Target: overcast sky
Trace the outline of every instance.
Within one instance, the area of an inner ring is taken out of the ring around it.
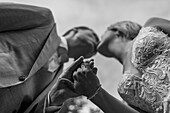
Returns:
[[[59,35],[61,35],[70,28],[74,27],[75,26],[84,25],[90,27],[95,30],[98,35],[101,36],[107,27],[109,25],[118,21],[125,20],[129,20],[134,21],[142,25],[143,25],[145,21],[149,18],[154,16],[163,18],[170,19],[170,0],[0,0],[0,2],[10,2],[23,3],[41,6],[50,8],[54,14],[55,20],[57,24],[58,30]],[[99,70],[98,75],[102,83],[102,86],[113,95],[117,97],[118,98],[120,98],[118,94],[117,93],[117,85],[119,80],[121,79],[122,67],[117,61],[113,59],[108,59],[98,54],[94,57],[95,59],[95,65],[98,66]]]

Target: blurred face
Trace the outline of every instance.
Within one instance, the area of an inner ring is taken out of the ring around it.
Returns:
[[[101,38],[101,41],[97,48],[98,52],[103,55],[107,57],[114,57],[115,54],[121,51],[121,47],[120,46],[122,41],[120,36],[117,34],[121,34],[117,32],[119,31],[115,31],[107,30],[103,35]]]
[[[68,38],[68,44],[70,48],[69,51],[69,56],[76,59],[81,56],[84,56],[85,58],[89,58],[93,56],[96,52],[94,44],[96,43],[95,39],[91,31],[89,30],[83,30],[79,29],[75,35],[73,36],[75,37],[72,37]],[[72,32],[74,32],[73,30]]]

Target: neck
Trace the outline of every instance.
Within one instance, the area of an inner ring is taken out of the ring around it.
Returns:
[[[70,52],[71,48],[70,46],[69,39],[66,37],[65,37],[67,42],[68,50],[68,55],[70,59],[71,57],[70,53],[72,52]]]
[[[122,56],[122,64],[125,65],[126,65],[128,57],[127,59],[128,55],[129,57],[129,52],[131,52],[132,42],[134,41],[130,41],[128,42],[127,43],[125,49],[123,53],[124,53]]]
[[[129,41],[125,43],[122,48],[121,52],[116,55],[115,56],[115,57],[123,66],[125,64],[127,60],[126,59],[129,52],[131,48],[132,41]]]
[[[76,52],[75,51],[74,47],[72,45],[72,41],[70,39],[66,37],[67,44],[68,48],[68,54],[69,58],[71,58],[75,59]]]

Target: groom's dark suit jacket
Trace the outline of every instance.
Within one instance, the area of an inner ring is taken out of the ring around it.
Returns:
[[[54,21],[53,16],[50,10],[46,8],[28,5],[8,3],[1,3],[0,6],[0,113],[23,113],[26,109],[26,112],[34,113],[35,109],[39,109],[43,110],[43,108],[38,108],[39,104],[45,97],[50,89],[57,79],[58,75],[62,72],[62,65],[58,70],[53,73],[51,73],[45,70],[46,68],[43,67],[48,61],[54,52],[56,52],[61,40],[57,34],[56,25]]]

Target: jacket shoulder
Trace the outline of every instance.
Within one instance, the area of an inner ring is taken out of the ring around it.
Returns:
[[[26,29],[30,29],[47,25],[51,25],[55,23],[54,20],[53,15],[50,9],[45,7],[41,7],[32,5],[21,4],[11,3],[0,3],[0,20],[1,20],[0,24],[1,24],[0,28],[0,32],[3,31],[19,30]],[[12,23],[12,27],[11,25]]]

